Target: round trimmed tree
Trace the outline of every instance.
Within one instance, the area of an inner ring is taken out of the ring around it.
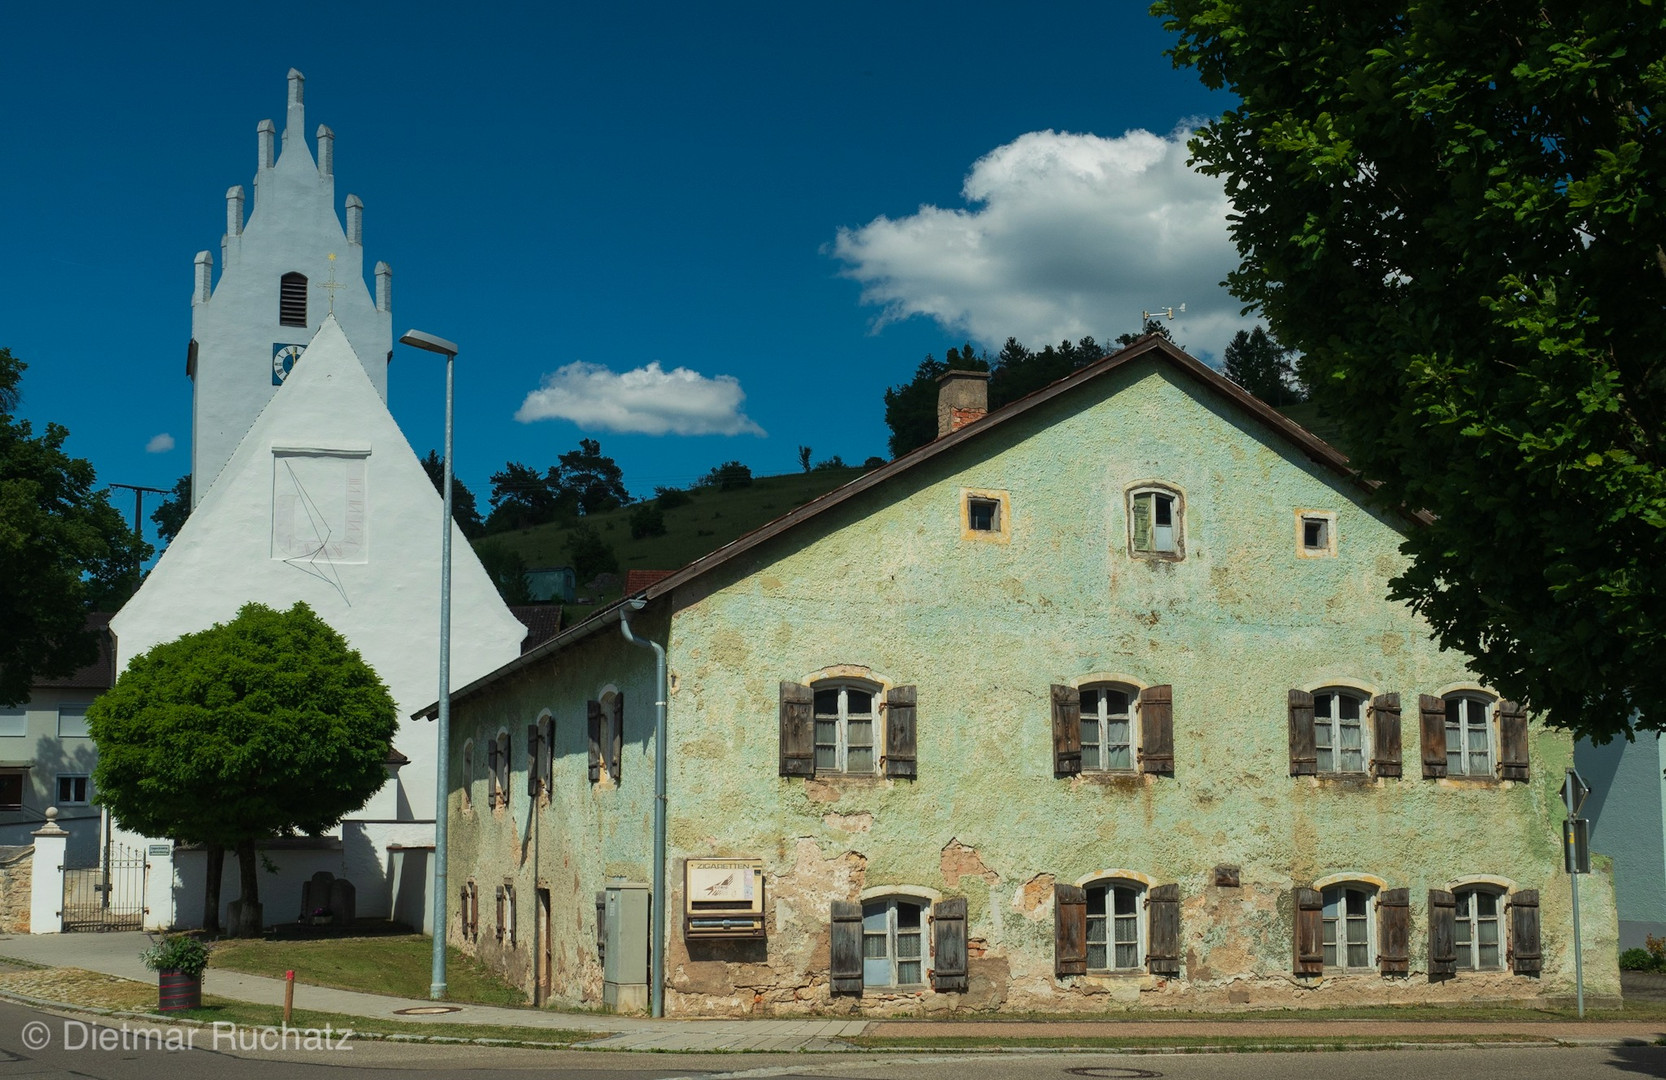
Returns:
[[[283,612],[250,602],[229,622],[161,644],[132,659],[112,689],[95,701],[88,713],[89,731],[100,752],[94,775],[98,798],[125,827],[150,835],[207,846],[210,857],[204,922],[217,930],[219,873],[224,850],[238,853],[242,897],[230,907],[227,931],[234,936],[257,936],[262,929],[257,843],[273,836],[323,833],[366,802],[387,780],[386,763],[398,720],[396,705],[380,677],[342,637],[302,602]]]

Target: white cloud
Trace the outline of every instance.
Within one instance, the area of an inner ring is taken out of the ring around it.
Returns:
[[[619,374],[599,365],[577,361],[543,377],[540,389],[530,392],[515,415],[523,424],[544,419],[566,419],[584,428],[629,433],[695,435],[766,434],[763,430],[740,410],[745,396],[738,380],[726,374],[708,378],[683,366],[665,372],[657,361]]]
[[[175,446],[175,439],[169,434],[165,432],[153,436],[146,445],[146,452],[154,454],[171,451]]]
[[[1104,342],[1141,327],[1140,312],[1186,304],[1170,326],[1176,340],[1195,354],[1218,356],[1235,330],[1253,325],[1220,283],[1239,261],[1226,228],[1229,204],[1221,182],[1186,167],[1188,129],[1180,128],[1164,138],[1139,129],[1114,138],[1049,131],[1031,132],[990,152],[973,165],[962,186],[967,210],[923,205],[912,215],[895,219],[882,216],[859,228],[840,228],[831,252],[846,263],[843,274],[861,283],[863,302],[884,306],[877,325],[923,314],[993,350],[1012,335],[1032,348],[1092,333]]]

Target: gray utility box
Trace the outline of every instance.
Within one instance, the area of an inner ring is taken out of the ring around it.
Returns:
[[[648,1008],[649,915],[650,887],[643,883],[616,881],[606,884],[603,907],[604,967],[603,1005],[609,1010],[622,1013],[646,1012]]]

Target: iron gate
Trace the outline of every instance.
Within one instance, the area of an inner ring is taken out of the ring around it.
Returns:
[[[107,865],[82,868],[63,867],[63,931],[142,930],[145,911],[145,891],[148,863],[144,850],[113,843],[110,848]]]

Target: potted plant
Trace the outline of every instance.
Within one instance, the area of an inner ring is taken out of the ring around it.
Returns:
[[[159,973],[159,1011],[179,1011],[202,1007],[202,976],[208,962],[209,947],[199,939],[185,934],[166,934],[141,953],[140,958],[148,968]]]

